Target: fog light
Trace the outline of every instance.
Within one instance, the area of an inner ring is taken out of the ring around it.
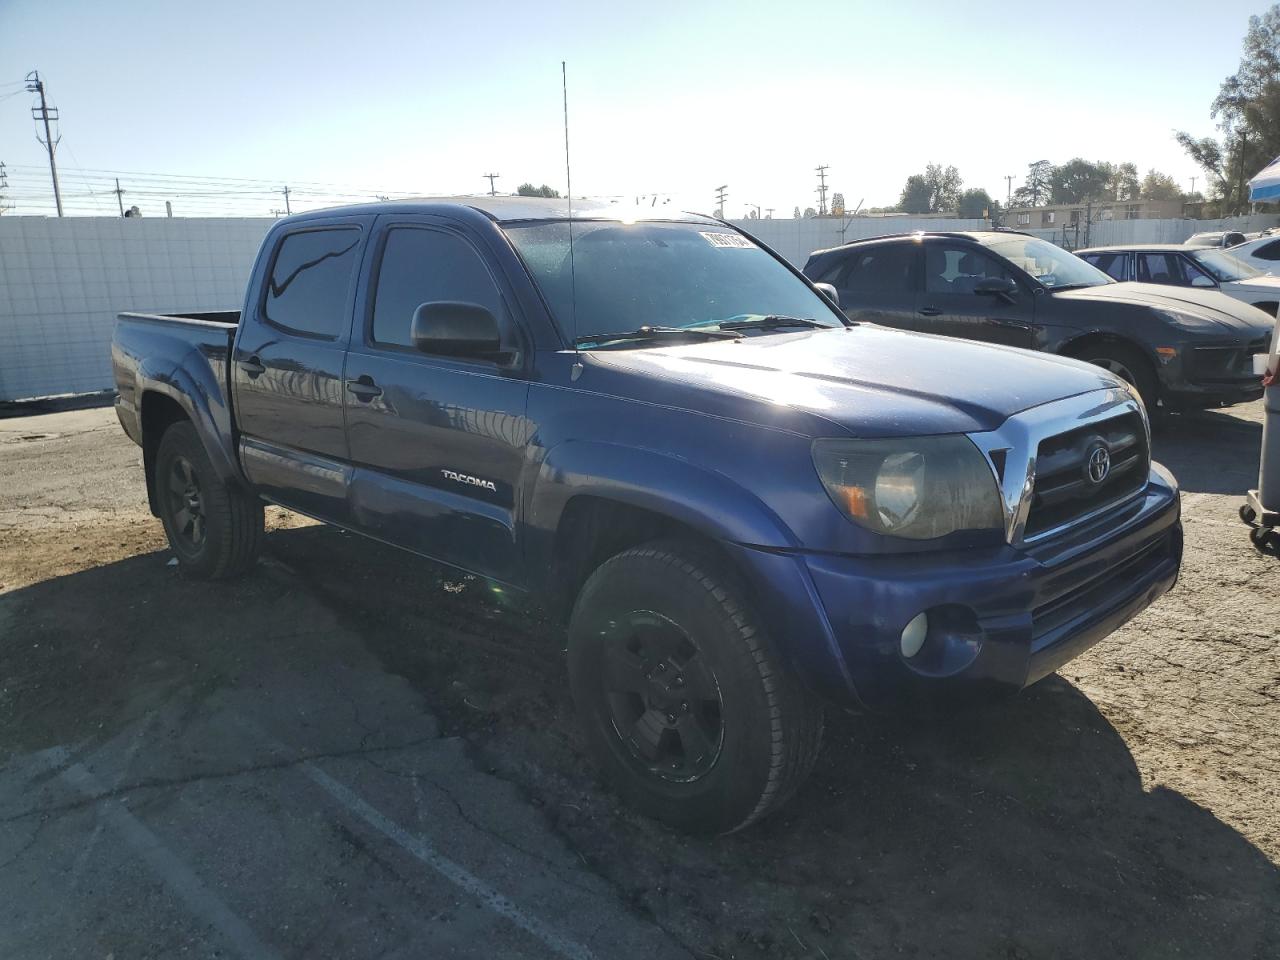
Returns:
[[[921,612],[908,623],[901,634],[900,647],[903,657],[909,659],[917,655],[924,645],[928,632],[928,617],[925,612]]]

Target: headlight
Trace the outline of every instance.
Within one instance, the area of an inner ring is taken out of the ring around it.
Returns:
[[[1209,331],[1221,331],[1221,327],[1212,320],[1176,310],[1156,309],[1156,313],[1164,320],[1172,326],[1180,330],[1196,333],[1203,333]]]
[[[960,530],[997,530],[1003,528],[1004,516],[995,475],[980,450],[964,435],[882,440],[815,440],[812,457],[821,481],[834,502],[849,519],[875,532],[912,539],[933,539]]]

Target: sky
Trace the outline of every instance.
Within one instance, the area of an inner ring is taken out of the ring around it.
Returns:
[[[849,207],[895,204],[906,177],[933,162],[957,166],[965,184],[1004,199],[1010,173],[1016,190],[1029,162],[1082,157],[1160,169],[1188,188],[1201,173],[1172,139],[1175,130],[1212,135],[1209,106],[1223,78],[1236,70],[1249,16],[1266,10],[1263,2],[1166,0],[1163,4],[931,2],[645,2],[443,3],[403,0],[184,3],[171,0],[0,0],[0,160],[7,164],[12,214],[51,212],[47,157],[37,141],[22,78],[37,68],[61,117],[58,159],[69,210],[112,213],[111,172],[145,215],[163,214],[163,197],[172,195],[176,215],[266,213],[285,204],[273,185],[293,184],[292,209],[382,194],[448,195],[487,192],[492,171],[500,193],[527,181],[565,189],[560,63],[567,60],[573,193],[712,211],[717,185],[727,185],[726,216],[742,217],[752,204],[782,217],[816,203],[818,164]]]

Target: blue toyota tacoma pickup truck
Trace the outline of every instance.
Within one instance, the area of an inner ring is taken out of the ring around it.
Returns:
[[[1179,495],[1172,475],[1151,461],[1148,420],[1134,390],[1109,372],[1074,360],[849,322],[824,290],[734,226],[695,214],[652,218],[554,201],[491,199],[356,206],[283,218],[266,235],[241,312],[169,316],[123,313],[112,345],[120,423],[144,453],[148,496],[185,574],[209,579],[245,573],[263,542],[263,502],[271,502],[527,592],[567,619],[568,678],[588,744],[622,795],[648,814],[687,829],[724,832],[742,828],[783,804],[815,762],[825,702],[894,711],[949,691],[983,695],[1026,687],[1096,642],[1172,588],[1182,553]]]

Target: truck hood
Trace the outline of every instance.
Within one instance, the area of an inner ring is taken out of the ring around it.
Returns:
[[[1066,290],[1050,293],[1055,299],[1122,304],[1154,309],[1170,310],[1192,315],[1212,323],[1221,332],[1237,333],[1246,339],[1255,338],[1270,329],[1270,318],[1253,306],[1240,302],[1215,290],[1131,282],[1122,282],[1072,290]]]
[[[808,414],[838,425],[853,436],[908,436],[993,430],[1016,412],[1058,399],[1117,386],[1121,381],[1103,370],[1074,360],[1013,348],[894,330],[872,324],[860,324],[845,329],[751,336],[735,341],[716,341],[649,348],[590,351],[582,355],[592,364],[622,376],[608,391],[734,419],[803,429],[791,419],[777,415],[785,411]],[[811,422],[803,430],[832,432],[830,427]]]

